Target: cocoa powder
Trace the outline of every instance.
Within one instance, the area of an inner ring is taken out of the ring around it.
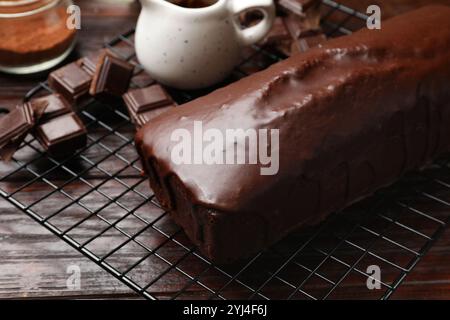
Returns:
[[[67,28],[66,24],[67,16],[65,7],[57,7],[32,15],[20,18],[0,18],[0,65],[10,67],[27,66],[36,64],[56,58],[65,52],[71,45],[75,38],[76,30]]]

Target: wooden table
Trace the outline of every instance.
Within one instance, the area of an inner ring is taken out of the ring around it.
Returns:
[[[139,298],[134,292],[62,241],[4,200],[0,198],[0,298],[47,298],[70,297],[95,298]],[[140,5],[132,1],[100,1],[84,0],[75,2],[81,6],[82,14],[82,28],[76,52],[78,56],[82,56],[101,47],[105,41],[119,33],[127,30],[134,26]],[[446,230],[442,237],[393,295],[397,299],[431,299],[435,298],[450,299],[450,230]],[[10,107],[15,105],[36,82],[45,78],[45,75],[30,77],[14,77],[0,74],[0,106]],[[378,3],[382,6],[384,16],[389,16],[416,7],[418,3],[428,3],[432,1],[397,0],[366,2],[371,3]],[[82,288],[77,291],[71,291],[66,288],[67,268],[73,264],[80,266],[82,273]],[[347,0],[342,2],[354,5],[361,10],[364,6],[360,0]],[[435,1],[450,4],[450,1],[440,1]],[[77,55],[73,55],[70,59],[74,59]],[[389,3],[385,8],[383,3]]]

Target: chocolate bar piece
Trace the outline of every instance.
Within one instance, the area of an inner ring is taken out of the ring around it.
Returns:
[[[89,91],[92,96],[103,97],[113,96],[116,97],[120,97],[128,90],[131,78],[133,77],[134,66],[128,62],[112,56],[111,54],[107,53],[101,57],[98,63],[96,71]]]
[[[75,104],[79,102],[90,95],[88,93],[92,78],[86,71],[84,71],[75,61],[65,66],[50,73],[48,80],[50,87],[58,93],[62,95],[70,104]]]
[[[132,77],[131,82],[135,87],[142,88],[150,86],[150,85],[155,84],[155,80],[146,72],[144,71],[142,71]]]
[[[163,88],[159,85],[155,85],[141,89],[137,89],[131,90],[125,94],[123,97],[126,104],[130,109],[137,113],[139,113],[153,109],[163,106],[168,105],[173,103],[172,99]]]
[[[123,98],[127,107],[132,120],[139,128],[152,119],[171,108],[175,107],[175,103],[161,85],[154,85],[152,86],[140,89],[133,89],[123,95]]]
[[[91,53],[85,57],[82,58],[77,61],[77,64],[87,73],[92,76],[94,76],[97,66],[102,58],[108,51],[106,49],[102,49]]]
[[[35,131],[35,136],[44,148],[53,155],[58,156],[65,156],[85,146],[87,139],[87,132],[83,123],[75,113],[70,113],[54,118],[38,126]]]
[[[311,9],[306,16],[302,18],[294,14],[290,14],[283,18],[283,21],[287,30],[290,35],[292,40],[290,48],[289,56],[302,52],[304,52],[312,48],[319,46],[328,39],[326,37],[322,32],[320,25],[320,12],[316,10]]]
[[[40,119],[48,105],[48,101],[36,101],[32,102],[27,102],[18,106],[6,115],[0,118],[0,158],[5,161],[10,161],[17,150],[27,135],[33,128]]]
[[[136,134],[136,146],[157,198],[205,256],[218,263],[235,260],[255,253],[300,227],[320,222],[333,212],[341,209],[385,186],[390,185],[406,172],[422,167],[438,156],[450,150],[450,6],[429,6],[385,21],[381,30],[364,29],[351,35],[330,40],[321,47],[294,56],[271,67],[162,115]],[[181,160],[175,150],[180,151],[180,141],[172,141],[172,133],[184,129],[184,140],[191,138],[194,150],[206,151],[198,142],[207,132],[214,133],[218,147],[213,164],[202,158],[203,152],[184,152]],[[261,140],[249,147],[245,139],[228,141],[222,133],[229,129],[264,135],[269,146]],[[236,149],[246,152],[245,164],[233,162],[226,165],[221,155],[234,155]],[[247,159],[259,159],[261,150],[272,150],[269,160],[262,158],[254,164]],[[226,142],[221,144],[218,135]]]
[[[312,35],[316,35],[321,32],[320,21],[320,16],[316,15],[314,16],[310,15],[305,19],[300,18],[294,15],[289,15],[283,18],[285,26],[292,38],[292,39],[296,40],[302,37],[310,36]]]
[[[31,104],[26,104],[20,108],[16,108],[12,110],[7,114],[0,117],[0,148],[25,134],[33,127],[34,123],[33,110]]]
[[[72,112],[71,106],[63,99],[61,95],[57,94],[53,94],[35,99],[31,102],[35,103],[44,102],[48,105],[39,120],[40,123],[45,122],[51,119],[59,116],[64,114]]]

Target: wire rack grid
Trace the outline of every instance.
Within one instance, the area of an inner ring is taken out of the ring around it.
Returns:
[[[218,266],[205,259],[189,241],[181,229],[173,223],[154,197],[141,170],[139,160],[133,145],[134,127],[122,105],[103,105],[91,99],[77,110],[88,129],[88,144],[69,158],[57,159],[45,153],[32,137],[26,139],[10,164],[0,164],[0,195],[36,221],[142,296],[149,299],[180,299],[187,298],[210,299],[309,299],[354,298],[386,299],[391,296],[443,232],[450,220],[450,168],[447,160],[442,159],[423,172],[410,174],[395,185],[356,205],[339,214],[333,215],[319,226],[303,229],[247,260],[228,266]],[[364,25],[367,17],[363,14],[329,0],[323,0],[323,27],[328,37],[348,34]],[[246,58],[227,82],[231,82],[248,75],[249,70],[262,69],[284,58],[269,48],[253,46],[246,54]],[[134,31],[130,30],[107,43],[106,47],[121,57],[135,63],[138,74],[142,70],[136,60],[133,41]],[[182,103],[207,93],[208,91],[187,92],[173,90],[169,91],[177,102]],[[46,82],[41,82],[26,95],[25,100],[51,92]],[[368,266],[379,266],[382,271],[382,278],[377,280],[369,278]],[[379,289],[370,290],[366,287],[368,279],[378,285]],[[142,85],[136,82],[131,85],[138,88]]]

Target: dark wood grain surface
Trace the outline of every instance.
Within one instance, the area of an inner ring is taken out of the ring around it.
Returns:
[[[4,199],[0,199],[0,298],[80,297],[85,298],[140,298],[134,292],[68,245],[53,235]],[[76,52],[68,59],[74,59],[102,47],[105,41],[134,26],[140,6],[134,1],[86,1],[76,1],[82,8],[82,26]],[[391,298],[397,299],[450,299],[450,230],[446,230],[440,239],[407,277],[401,286]],[[12,107],[20,101],[25,93],[39,81],[45,79],[45,74],[31,77],[16,77],[0,74],[0,107]],[[442,1],[389,0],[391,1],[373,1],[380,4],[385,16],[391,16],[425,3],[438,2],[450,4],[450,1]],[[178,281],[179,275],[169,275],[162,281],[157,281],[150,291],[160,297],[170,296],[179,290],[184,283]],[[357,287],[356,283],[361,280],[356,277],[348,277],[349,282],[340,291],[335,293],[331,298],[358,298],[371,297],[366,288]],[[104,161],[101,168],[108,172],[120,172],[119,177],[131,185],[140,182],[136,168],[128,167],[121,171],[116,162]],[[28,188],[26,193],[21,193],[20,201],[27,204],[49,192],[45,184],[35,183]],[[76,265],[81,269],[81,288],[76,290],[67,289],[68,267]],[[92,185],[100,185],[105,173],[101,170],[92,170],[82,177]],[[41,214],[54,210],[56,206],[62,206],[64,198],[55,194],[51,200],[39,208]],[[120,194],[124,187],[111,180],[97,191],[111,195]],[[0,187],[13,191],[33,176],[16,176]],[[62,185],[71,177],[63,170],[57,170],[48,177],[56,185]],[[65,186],[64,191],[74,196],[81,195],[86,188],[86,183],[76,183]],[[101,207],[101,196],[96,194],[82,199],[83,203],[93,209]],[[143,281],[153,278],[161,269],[144,268],[135,276]],[[194,285],[181,298],[201,298],[205,291]],[[237,285],[234,289],[223,295],[229,297],[245,297],[246,291]],[[128,146],[121,151],[123,158],[132,161],[137,157],[132,148]],[[366,2],[351,0],[345,0],[341,2],[363,9]],[[135,248],[129,247],[122,253],[128,260],[136,256]],[[94,161],[99,157],[94,148],[86,153],[86,157]],[[219,278],[211,273],[204,281],[217,284]],[[106,208],[103,213],[114,215],[121,208]],[[82,170],[83,164],[69,164],[72,170]],[[63,225],[71,225],[71,216],[59,221]],[[118,141],[105,141],[105,146],[115,147]],[[127,136],[134,134],[131,126],[123,131]],[[127,201],[138,205],[140,198],[135,199],[130,196]],[[143,182],[138,185],[142,192],[149,192]],[[97,226],[88,225],[85,231],[92,232]],[[394,257],[397,252],[386,249],[385,253]],[[0,169],[2,173],[7,172],[8,166],[1,165]],[[177,252],[169,250],[170,255],[176,256]],[[285,275],[294,277],[299,275],[295,273]],[[313,284],[318,288],[321,284]]]

